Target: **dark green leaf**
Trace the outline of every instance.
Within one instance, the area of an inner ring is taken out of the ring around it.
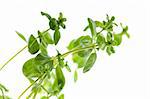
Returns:
[[[75,70],[74,75],[74,81],[75,83],[78,79],[78,75],[77,70]]]
[[[96,53],[92,53],[89,57],[84,67],[83,72],[84,73],[88,72],[93,66],[97,58],[97,54]]]
[[[56,75],[58,82],[59,89],[62,90],[63,86],[64,88],[65,83],[65,79],[64,75],[60,66],[57,66],[56,69]]]
[[[28,46],[28,50],[31,54],[35,54],[36,53],[39,51],[39,46],[38,42],[34,36],[32,34],[29,39]]]
[[[90,26],[86,26],[84,30],[84,31],[88,31],[87,30],[89,27]]]
[[[58,42],[61,36],[60,37],[60,33],[59,30],[55,30],[54,35],[54,42],[56,46]]]
[[[50,29],[54,30],[58,30],[59,28],[59,26],[57,20],[54,18],[52,18],[49,23]]]
[[[16,31],[17,35],[23,40],[26,42],[27,42],[26,38],[20,33]]]
[[[88,18],[89,27],[91,31],[92,36],[95,36],[97,32],[96,31],[96,25],[94,21],[92,19]]]
[[[64,99],[64,94],[62,94],[57,98],[60,99]]]
[[[42,12],[41,13],[42,16],[46,16],[49,20],[51,20],[51,16],[49,14]]]

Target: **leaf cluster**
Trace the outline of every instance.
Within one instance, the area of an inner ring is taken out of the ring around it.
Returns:
[[[69,44],[67,48],[68,48],[68,52],[62,54],[56,48],[57,54],[56,56],[50,56],[47,49],[49,45],[54,45],[55,47],[58,43],[61,37],[60,28],[65,29],[66,27],[64,23],[65,21],[66,23],[66,18],[64,18],[62,13],[60,13],[58,19],[51,17],[48,13],[42,12],[41,11],[41,15],[47,17],[49,24],[49,29],[48,29],[42,32],[38,30],[36,38],[32,33],[30,36],[28,40],[20,33],[16,32],[20,38],[24,40],[27,44],[27,47],[30,54],[34,56],[26,61],[23,66],[22,71],[24,75],[29,81],[31,84],[19,97],[19,99],[20,99],[22,95],[24,95],[29,88],[31,88],[31,92],[30,93],[26,98],[27,99],[35,99],[39,95],[41,99],[48,99],[51,97],[55,96],[59,99],[64,99],[64,95],[62,91],[65,85],[66,81],[64,73],[65,68],[68,72],[72,71],[70,66],[66,60],[64,59],[70,54],[72,54],[72,61],[77,64],[77,67],[75,71],[74,69],[74,81],[76,82],[78,79],[78,69],[82,69],[84,74],[91,70],[96,61],[98,56],[97,53],[100,50],[105,51],[109,55],[115,53],[115,47],[119,46],[120,45],[122,41],[123,35],[125,35],[129,38],[128,30],[128,26],[123,26],[122,24],[118,25],[115,21],[115,17],[114,16],[110,17],[111,16],[106,15],[106,20],[100,21],[94,21],[90,18],[87,19],[88,25],[84,30],[84,31],[88,31],[90,34],[78,37],[77,39],[73,39]],[[118,27],[120,26],[123,30],[119,32],[121,33],[116,33],[113,29]],[[2,89],[6,91],[4,86],[0,85],[0,89]],[[48,32],[52,31],[52,33]]]

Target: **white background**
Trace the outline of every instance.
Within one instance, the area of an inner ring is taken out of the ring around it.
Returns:
[[[21,48],[26,45],[15,33],[16,30],[22,33],[28,38],[31,33],[36,34],[37,30],[43,30],[48,28],[48,22],[46,18],[41,16],[40,13],[41,11],[45,11],[49,13],[54,16],[57,16],[60,11],[64,13],[68,20],[67,23],[67,29],[64,31],[62,31],[62,38],[57,48],[63,52],[67,51],[66,47],[69,42],[73,39],[86,34],[82,31],[87,23],[87,17],[90,17],[96,20],[101,20],[105,18],[105,13],[116,16],[118,22],[123,22],[129,26],[129,32],[131,36],[131,39],[124,38],[122,45],[116,49],[116,54],[109,56],[103,52],[99,52],[97,61],[91,71],[85,74],[81,72],[79,74],[79,78],[78,82],[74,85],[73,78],[73,73],[66,73],[67,82],[64,91],[65,95],[65,99],[150,99],[150,43],[150,33],[148,28],[150,21],[150,7],[148,7],[148,0],[73,0],[10,0],[0,0],[0,64],[4,63],[11,55]],[[22,73],[22,66],[24,62],[32,56],[26,50],[18,56],[1,71],[0,72],[0,82],[7,86],[10,90],[9,95],[16,99],[17,97],[29,84],[27,80]],[[71,68],[75,68],[76,64],[73,64]],[[52,55],[53,51],[48,54]]]

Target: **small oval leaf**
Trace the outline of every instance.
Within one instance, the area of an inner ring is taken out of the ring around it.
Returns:
[[[39,50],[39,45],[37,40],[32,34],[29,39],[28,46],[28,51],[32,54],[34,54],[38,52]]]
[[[83,73],[85,73],[89,71],[93,66],[97,58],[97,54],[96,53],[92,53],[89,57],[87,61],[83,70]]]
[[[56,76],[58,81],[58,85],[60,90],[64,87],[65,83],[65,79],[64,75],[60,66],[57,66],[56,69]]]
[[[89,27],[91,31],[92,36],[95,36],[96,34],[96,25],[94,21],[92,19],[88,18]]]
[[[17,35],[23,40],[26,42],[27,42],[26,38],[20,33],[16,31]]]
[[[60,99],[64,99],[64,94],[62,94],[57,98]]]
[[[78,75],[77,70],[75,70],[74,75],[74,81],[75,83],[78,79]]]
[[[56,46],[58,42],[61,36],[60,37],[60,33],[59,30],[55,30],[54,35],[54,42]]]

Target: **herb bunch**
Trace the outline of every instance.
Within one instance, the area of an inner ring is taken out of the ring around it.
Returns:
[[[91,33],[72,40],[68,46],[68,52],[64,53],[60,53],[59,49],[58,51],[57,49],[57,55],[55,56],[50,56],[49,57],[47,48],[52,45],[57,46],[61,37],[61,29],[65,29],[66,28],[65,24],[66,20],[63,15],[64,14],[60,13],[58,18],[54,18],[47,13],[41,11],[41,15],[44,16],[48,19],[49,23],[49,28],[44,31],[37,31],[37,37],[32,34],[30,36],[28,41],[21,33],[17,32],[18,36],[28,44],[24,47],[11,58],[2,66],[0,70],[6,65],[16,56],[25,49],[28,48],[29,53],[35,56],[25,62],[22,69],[24,76],[28,79],[31,84],[22,92],[18,98],[19,99],[31,88],[30,93],[26,98],[27,99],[36,99],[36,97],[40,97],[40,99],[51,99],[49,98],[55,96],[59,99],[64,99],[64,95],[62,91],[65,85],[66,80],[63,71],[65,68],[68,72],[72,71],[70,66],[66,60],[65,59],[68,55],[72,54],[72,61],[78,65],[78,67],[74,72],[74,81],[76,82],[78,78],[78,69],[82,69],[84,73],[88,72],[93,66],[96,61],[97,57],[97,53],[100,49],[101,50],[105,52],[109,55],[115,53],[115,47],[119,46],[121,44],[123,35],[125,35],[129,38],[128,30],[128,26],[123,26],[121,23],[120,25],[115,22],[115,18],[114,16],[110,17],[111,16],[106,15],[106,20],[100,21],[94,21],[90,18],[87,19],[88,23],[88,26],[83,30]],[[8,90],[2,85],[0,85],[0,90],[1,90],[3,99],[7,99],[4,94],[3,92]],[[116,33],[113,28],[117,28],[119,27],[123,28],[121,32],[120,30],[120,33]],[[49,33],[49,31],[53,31],[53,33]]]

